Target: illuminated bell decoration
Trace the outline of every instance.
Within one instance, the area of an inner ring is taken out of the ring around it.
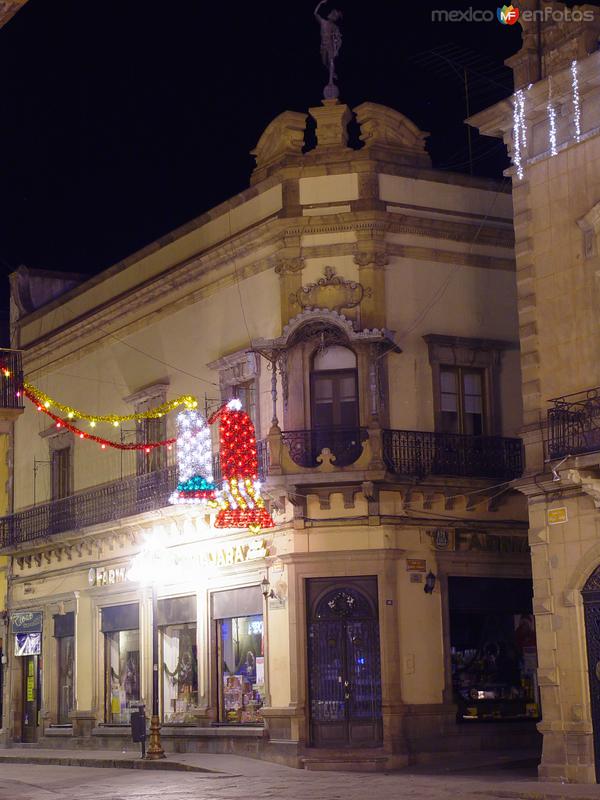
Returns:
[[[202,504],[215,505],[216,488],[214,483],[212,467],[212,452],[210,431],[204,418],[195,409],[188,409],[179,413],[177,417],[177,443],[178,483],[177,488],[171,495],[168,501],[172,504]]]
[[[214,524],[216,528],[245,528],[257,533],[260,529],[274,527],[273,519],[267,510],[260,492],[256,439],[254,426],[248,414],[241,409],[241,402],[235,398],[217,411],[210,419],[210,423],[220,419],[220,461],[223,480],[221,489],[216,493],[219,510]]]

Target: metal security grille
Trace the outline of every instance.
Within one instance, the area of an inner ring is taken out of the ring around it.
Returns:
[[[308,624],[309,686],[312,744],[321,747],[357,746],[366,747],[380,745],[382,736],[381,715],[381,682],[379,628],[376,606],[355,587],[337,586],[321,596],[313,606]]]
[[[586,632],[590,696],[594,741],[596,779],[600,779],[600,566],[591,575],[582,591],[584,606],[584,612]]]

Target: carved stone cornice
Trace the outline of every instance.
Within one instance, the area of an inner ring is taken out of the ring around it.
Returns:
[[[265,249],[272,248],[273,259],[281,242],[281,230],[284,223],[277,220],[271,220],[252,231],[241,234],[236,238],[237,253],[256,251],[256,258],[241,267],[238,262],[237,278],[233,269],[225,276],[217,273],[224,268],[231,268],[232,254],[232,242],[227,240],[211,251],[202,253],[101,305],[94,308],[39,339],[24,346],[24,360],[29,374],[44,367],[43,363],[39,365],[32,364],[50,354],[54,357],[62,347],[68,348],[64,355],[66,359],[82,352],[83,348],[99,346],[112,331],[119,330],[119,336],[128,335],[146,322],[141,314],[121,327],[115,328],[123,320],[142,310],[147,313],[154,304],[160,307],[162,313],[169,313],[213,294],[228,285],[234,285],[237,279],[252,275],[274,267],[271,259],[265,255]],[[195,283],[199,283],[203,278],[206,282],[195,289],[190,288]],[[76,352],[72,347],[74,340],[79,343]],[[206,280],[212,273],[213,281]],[[170,302],[166,299],[170,295]]]
[[[371,252],[359,252],[354,255],[354,263],[361,267],[365,267],[371,265],[381,268],[385,267],[389,262],[389,257],[386,251],[375,251]]]
[[[275,273],[282,276],[286,274],[295,274],[302,271],[304,264],[304,257],[297,257],[295,258],[290,258],[282,259],[275,268]]]

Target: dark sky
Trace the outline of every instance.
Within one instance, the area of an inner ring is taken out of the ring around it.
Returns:
[[[3,276],[19,265],[93,274],[246,187],[253,162],[249,154],[269,121],[285,109],[301,111],[319,103],[326,76],[319,57],[319,28],[313,17],[314,0],[231,4],[189,0],[31,0],[0,32],[0,268]],[[334,0],[343,13],[343,46],[338,69],[342,100],[353,106],[368,99],[399,109],[432,135],[428,144],[436,167],[469,172],[466,129],[461,122],[466,113],[463,63],[468,59],[467,79],[471,112],[485,107],[511,92],[511,77],[501,61],[520,47],[521,26],[507,27],[497,23],[432,23],[432,8],[467,9],[470,3],[408,2],[404,0]],[[502,144],[474,136],[472,169],[476,174],[499,175],[506,163]],[[481,1],[472,7],[496,11],[497,3]]]

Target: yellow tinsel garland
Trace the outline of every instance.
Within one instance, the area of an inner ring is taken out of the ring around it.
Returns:
[[[196,408],[198,404],[197,399],[190,395],[184,395],[154,407],[145,411],[122,415],[115,414],[107,415],[97,415],[89,414],[59,402],[36,387],[26,382],[24,386],[35,398],[41,407],[58,409],[70,419],[82,419],[94,424],[101,422],[112,423],[115,427],[121,422],[134,420],[138,421],[151,418],[159,418],[180,406],[188,408]]]

